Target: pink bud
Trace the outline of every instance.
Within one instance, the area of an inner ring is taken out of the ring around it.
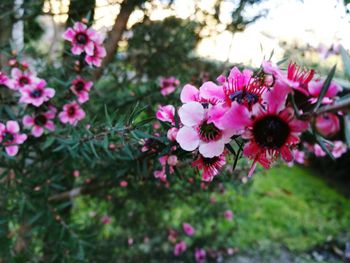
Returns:
[[[128,182],[124,180],[120,182],[120,187],[123,187],[124,188],[128,186]]]
[[[73,173],[74,178],[75,177],[79,177],[80,175],[80,171],[78,170],[74,170]]]
[[[178,129],[174,127],[170,129],[169,129],[167,133],[167,137],[170,141],[174,141],[176,140],[177,132],[178,134]]]
[[[168,158],[167,163],[171,166],[176,166],[176,165],[178,161],[178,159],[176,155],[170,155]]]

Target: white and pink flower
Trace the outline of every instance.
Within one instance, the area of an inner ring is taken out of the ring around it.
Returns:
[[[31,104],[37,107],[41,106],[43,103],[48,101],[52,98],[53,98],[55,94],[55,90],[51,88],[46,88],[46,82],[45,80],[41,80],[36,83],[30,86],[25,86],[20,90],[21,94],[20,102],[28,104]]]
[[[201,155],[207,158],[211,158],[222,154],[226,143],[230,142],[232,134],[234,134],[231,130],[217,127],[214,123],[209,120],[210,112],[211,108],[205,109],[201,103],[194,101],[184,104],[179,110],[179,116],[184,126],[180,128],[177,134],[176,139],[182,149],[186,151],[193,151],[198,148]]]
[[[81,76],[77,76],[72,82],[72,85],[70,89],[77,97],[78,102],[82,104],[89,100],[89,94],[90,90],[93,85],[93,82],[84,80]]]
[[[5,126],[3,123],[0,123],[0,142],[5,148],[6,153],[10,156],[14,156],[18,153],[19,149],[18,145],[23,144],[23,142],[27,140],[27,135],[25,134],[21,134],[19,124],[15,121],[7,121]]]
[[[59,118],[62,123],[68,123],[74,126],[77,125],[78,122],[85,118],[86,114],[85,113],[78,103],[74,101],[74,102],[66,104],[63,107],[63,111],[58,114]]]
[[[157,119],[164,122],[168,122],[174,125],[175,123],[175,110],[174,106],[170,105],[167,105],[163,106],[159,106],[157,111],[156,114]]]
[[[33,116],[28,115],[24,116],[22,121],[24,126],[24,127],[31,128],[31,132],[34,137],[39,137],[43,134],[45,130],[52,132],[55,130],[55,126],[52,120],[54,119],[55,115],[55,111],[53,110],[49,110],[49,111],[38,114],[36,114]]]

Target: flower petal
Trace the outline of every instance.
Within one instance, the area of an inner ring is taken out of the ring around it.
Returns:
[[[182,123],[187,126],[193,126],[198,125],[203,121],[205,112],[203,106],[198,102],[193,102],[195,101],[184,104],[179,110],[178,112]]]
[[[196,149],[198,147],[199,143],[199,138],[198,134],[193,128],[184,126],[178,132],[176,137],[176,141],[179,143],[181,148],[186,151],[192,151]]]

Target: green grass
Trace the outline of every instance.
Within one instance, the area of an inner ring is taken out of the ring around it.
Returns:
[[[236,197],[232,204],[232,208],[235,213],[236,230],[234,235],[230,238],[230,242],[244,250],[250,250],[252,246],[257,245],[262,248],[271,246],[274,243],[286,246],[289,249],[295,251],[305,251],[316,245],[325,241],[327,237],[336,235],[343,231],[349,231],[350,221],[350,201],[346,199],[328,186],[320,179],[312,175],[310,171],[296,167],[290,168],[282,166],[274,168],[266,172],[254,175],[253,184],[246,195],[236,195],[236,191],[233,189],[227,192],[224,198],[230,199],[232,195]]]

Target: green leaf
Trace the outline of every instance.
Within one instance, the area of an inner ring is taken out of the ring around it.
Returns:
[[[342,58],[343,63],[345,72],[345,74],[350,81],[350,57],[346,50],[342,47],[344,46],[340,46],[340,54]]]
[[[334,65],[328,75],[326,79],[323,84],[320,94],[316,103],[314,107],[314,112],[318,111],[317,110],[320,106],[324,97],[326,94],[330,86],[332,80],[334,76],[336,68],[336,65]]]
[[[344,116],[344,131],[347,145],[348,145],[349,148],[350,146],[350,114]]]

